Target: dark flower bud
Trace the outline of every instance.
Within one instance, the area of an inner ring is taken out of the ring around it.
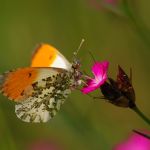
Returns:
[[[105,99],[106,99],[111,103],[118,106],[123,107],[128,107],[132,108],[135,107],[135,93],[130,79],[126,73],[123,70],[120,66],[118,66],[118,70],[117,79],[116,81],[111,78],[109,78],[109,81],[104,83],[100,88],[102,93],[103,94]]]
[[[132,77],[131,76],[133,75],[130,75],[130,79],[128,76],[120,66],[118,66],[118,69],[117,82],[119,90],[121,90],[122,93],[130,100],[134,102],[135,102],[135,95],[134,88],[133,88],[131,79]]]

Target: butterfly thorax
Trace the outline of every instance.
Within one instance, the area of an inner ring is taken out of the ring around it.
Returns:
[[[82,72],[80,71],[80,67],[81,65],[79,61],[74,61],[72,64],[70,73],[71,83],[72,81],[71,86],[72,89],[76,89],[81,83]]]

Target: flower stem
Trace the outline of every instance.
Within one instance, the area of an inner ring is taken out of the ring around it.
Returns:
[[[144,115],[144,113],[140,111],[140,109],[136,106],[131,109],[138,114],[149,126],[150,124],[150,119]]]
[[[133,132],[135,132],[135,133],[140,135],[146,138],[150,139],[150,135],[148,135],[139,131],[138,131],[134,129],[133,128]]]
[[[131,8],[130,7],[129,0],[124,0],[123,3],[123,7],[124,11],[129,18],[131,22],[132,24],[133,22],[133,26],[138,35],[148,47],[149,49],[150,45],[150,39],[149,35],[150,31],[146,26],[144,22],[143,23],[141,19],[139,19],[139,17],[134,15],[134,13],[133,13]]]

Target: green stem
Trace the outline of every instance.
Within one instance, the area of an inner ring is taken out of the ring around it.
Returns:
[[[144,22],[142,22],[141,18],[139,21],[139,18],[133,14],[132,10],[130,8],[128,0],[124,0],[123,3],[123,7],[124,11],[127,15],[133,24],[135,26],[133,26],[135,30],[139,36],[148,47],[150,47],[150,38],[149,36],[150,30],[146,27]]]
[[[132,131],[135,132],[135,133],[140,135],[146,138],[150,139],[150,135],[148,135],[139,131],[135,130]]]
[[[136,106],[131,109],[135,111],[133,112],[136,112],[149,126],[150,124],[150,119],[143,114],[143,112],[141,112],[137,106]]]

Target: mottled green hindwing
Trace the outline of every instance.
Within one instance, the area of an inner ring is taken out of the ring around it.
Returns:
[[[58,72],[57,74],[53,75],[51,75],[48,77],[38,81],[32,84],[33,89],[34,89],[30,97],[20,103],[16,104],[15,109],[16,114],[18,118],[25,122],[46,122],[50,119],[54,117],[59,110],[61,106],[64,102],[65,100],[71,92],[70,86],[71,82],[69,74],[67,71],[62,71],[64,72]]]

